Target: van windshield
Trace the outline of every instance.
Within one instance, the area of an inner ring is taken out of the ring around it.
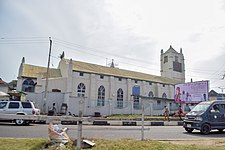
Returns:
[[[210,103],[201,103],[197,105],[190,111],[199,112],[203,112],[207,110],[210,105]]]

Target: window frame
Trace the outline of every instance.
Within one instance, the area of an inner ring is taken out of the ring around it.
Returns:
[[[35,90],[35,84],[33,80],[29,78],[27,79],[25,79],[22,84],[22,91],[27,92],[34,92]]]
[[[123,108],[123,91],[120,87],[117,91],[117,108]]]
[[[84,82],[83,84],[82,82],[78,84],[77,89],[77,96],[80,97],[85,97],[85,94],[86,88],[84,84]]]
[[[98,89],[98,93],[97,106],[105,106],[105,88],[102,84]]]

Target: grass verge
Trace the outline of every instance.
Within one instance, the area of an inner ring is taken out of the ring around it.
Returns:
[[[94,140],[90,140],[95,142],[97,144],[92,148],[90,149],[95,150],[182,150],[223,150],[225,145],[225,140],[212,140],[215,141],[209,140],[199,141],[195,140],[191,141],[157,141],[147,140],[143,141],[131,139],[120,139],[112,140],[100,139],[96,139]],[[46,139],[13,139],[1,138],[0,141],[0,149],[3,150],[52,150],[59,149],[59,145],[51,145],[46,148],[46,145],[50,142]],[[76,146],[71,142],[72,143],[67,144],[66,147],[60,149],[63,150],[75,150]],[[205,144],[205,143],[209,143],[210,144]]]

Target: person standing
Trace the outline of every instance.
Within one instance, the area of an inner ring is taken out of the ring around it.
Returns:
[[[180,120],[183,120],[181,116],[182,116],[183,112],[182,107],[181,109],[181,104],[178,108],[178,113]]]
[[[164,114],[163,112],[164,116],[164,120],[170,121],[169,116],[169,110],[167,106],[164,106]]]
[[[56,116],[57,114],[55,103],[53,103],[52,112],[53,110],[53,116]]]

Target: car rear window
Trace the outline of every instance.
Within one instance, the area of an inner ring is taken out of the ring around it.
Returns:
[[[10,102],[9,105],[9,107],[7,108],[11,109],[15,109],[19,108],[19,103],[17,102]]]
[[[27,102],[22,102],[23,109],[24,108],[32,108],[32,107],[31,103]]]

